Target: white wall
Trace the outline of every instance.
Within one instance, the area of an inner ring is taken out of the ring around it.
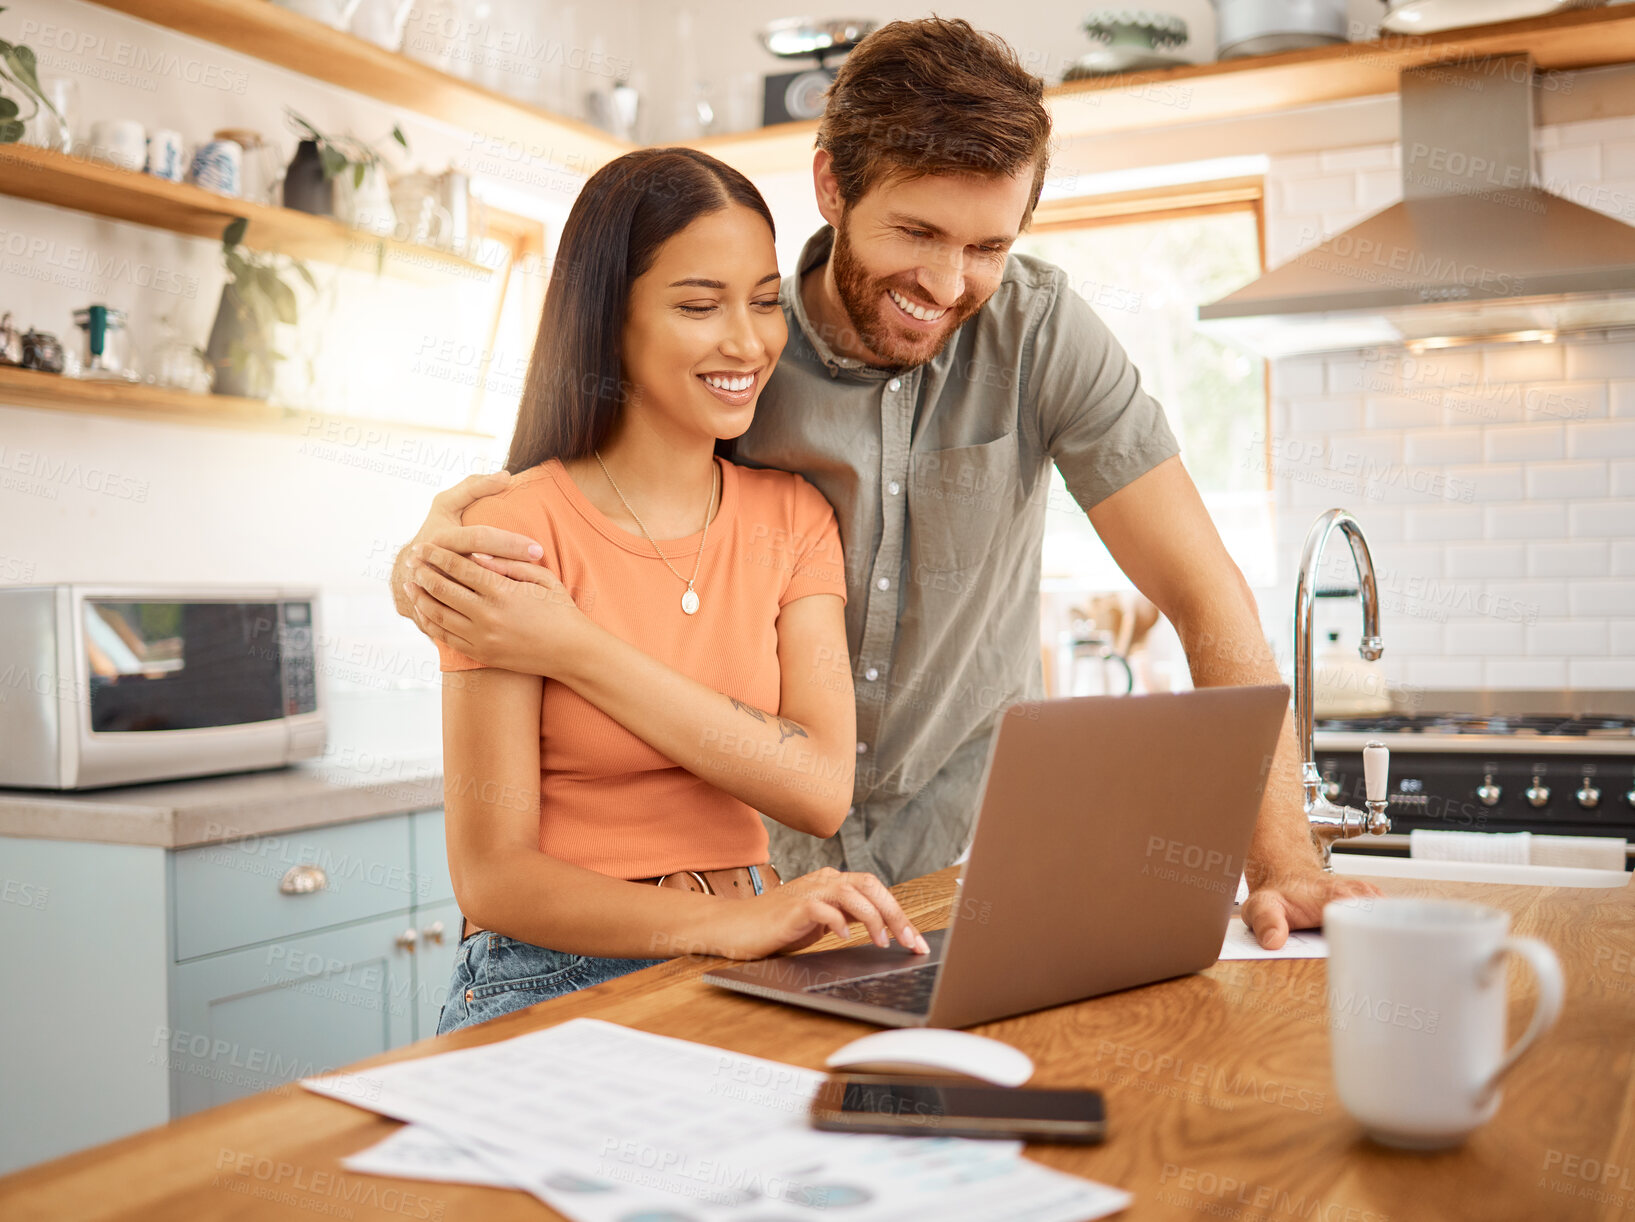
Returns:
[[[1398,348],[1280,361],[1272,368],[1274,458],[1282,584],[1261,599],[1268,625],[1287,649],[1293,565],[1312,520],[1331,504],[1351,507],[1366,530],[1380,574],[1387,673],[1396,681],[1422,687],[1635,688],[1635,341],[1604,335],[1552,344],[1493,345],[1410,356]],[[1395,145],[1273,159],[1268,177],[1268,248],[1272,265],[1399,198]],[[1553,190],[1629,223],[1635,222],[1635,117],[1542,127],[1536,137],[1542,181]],[[1356,641],[1354,603],[1331,621]]]

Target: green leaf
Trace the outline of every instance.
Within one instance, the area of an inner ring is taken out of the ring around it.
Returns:
[[[302,278],[308,286],[314,293],[318,292],[318,287],[312,274],[303,262],[296,260],[291,261],[294,269]]]
[[[408,150],[408,142],[399,125],[394,124],[392,131],[393,138],[406,150]]]
[[[365,163],[360,162],[353,165],[353,184],[354,190],[361,190],[367,168]]]
[[[0,95],[0,119],[8,119],[15,118],[19,113],[19,106],[9,98]]]
[[[251,266],[235,250],[228,250],[225,255],[225,261],[229,274],[235,283],[242,286],[248,286],[251,279]]]
[[[324,174],[326,178],[333,178],[344,172],[348,162],[344,154],[326,143],[320,146],[319,151]]]
[[[23,121],[13,120],[0,121],[0,143],[10,143],[20,141],[26,129]]]
[[[37,97],[44,98],[36,76],[36,62],[34,52],[26,46],[8,46],[0,55],[17,79]]]
[[[247,217],[238,217],[230,221],[223,233],[223,245],[229,247],[235,247],[242,244],[249,223]]]
[[[265,290],[280,322],[291,325],[297,323],[297,314],[296,301],[292,290],[268,269],[264,283]]]

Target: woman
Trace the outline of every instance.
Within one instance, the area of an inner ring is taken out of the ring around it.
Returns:
[[[442,653],[447,838],[452,881],[467,923],[438,1030],[445,1033],[684,953],[754,958],[802,947],[857,918],[883,947],[892,937],[918,954],[928,947],[876,877],[825,870],[779,885],[759,812],[820,838],[835,834],[847,811],[856,756],[850,672],[821,660],[845,657],[844,578],[834,511],[800,476],[738,467],[717,455],[718,442],[741,435],[786,341],[770,212],[751,182],[719,161],[691,149],[653,149],[618,158],[588,180],[564,228],[507,465],[516,475],[504,492],[473,504],[463,521],[527,534],[543,548],[537,567],[426,549],[410,590]],[[498,600],[500,616],[474,616],[480,599]]]

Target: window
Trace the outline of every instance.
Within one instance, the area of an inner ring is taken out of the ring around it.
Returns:
[[[1263,586],[1274,582],[1272,515],[1264,450],[1268,427],[1264,363],[1199,331],[1196,309],[1248,283],[1263,271],[1257,205],[1251,201],[1176,210],[1172,198],[1157,197],[1136,213],[1075,219],[1087,200],[1040,205],[1034,229],[1020,239],[1015,249],[1059,265],[1129,353],[1148,391],[1163,404],[1187,465],[1228,548],[1252,585]],[[1085,591],[1130,588],[1055,472],[1046,531],[1044,569],[1047,587]]]

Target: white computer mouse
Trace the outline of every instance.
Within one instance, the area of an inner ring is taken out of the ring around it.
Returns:
[[[825,1062],[831,1069],[880,1074],[965,1075],[1003,1086],[1018,1086],[1030,1079],[1035,1065],[1025,1053],[1005,1043],[959,1030],[935,1028],[898,1028],[869,1034],[834,1051]]]

